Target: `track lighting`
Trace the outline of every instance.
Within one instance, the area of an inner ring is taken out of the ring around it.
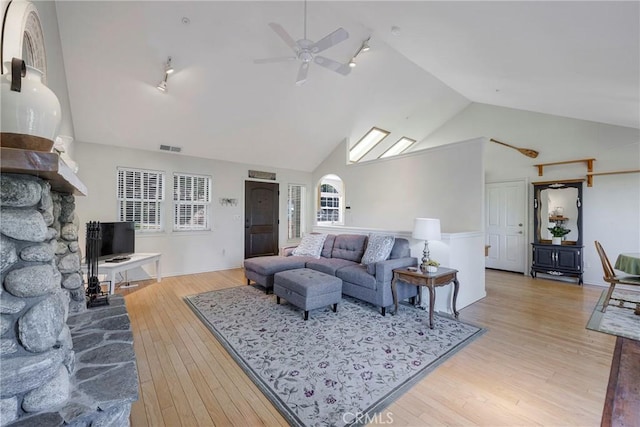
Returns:
[[[353,68],[357,65],[355,60],[358,55],[362,52],[366,52],[370,50],[370,47],[368,43],[370,39],[370,36],[369,38],[365,40],[348,63],[349,67]]]
[[[165,74],[170,74],[174,72],[174,70],[171,64],[172,59],[171,56],[169,56],[166,64],[165,65]]]
[[[171,74],[175,71],[171,64],[172,59],[171,56],[169,56],[164,68],[164,76],[163,80],[158,83],[156,87],[156,88],[162,92],[166,92],[168,88],[167,83],[168,78],[169,74]]]
[[[162,92],[166,92],[167,90],[167,83],[166,76],[165,74],[165,79],[159,82],[156,88]]]

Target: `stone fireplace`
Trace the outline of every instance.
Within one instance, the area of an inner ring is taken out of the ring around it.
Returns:
[[[128,426],[131,403],[138,399],[137,376],[132,332],[123,297],[114,295],[110,297],[110,304],[102,307],[87,309],[81,262],[81,249],[78,240],[79,221],[75,211],[75,176],[65,175],[66,171],[56,171],[52,174],[35,172],[31,167],[42,163],[22,163],[17,169],[14,160],[26,156],[55,156],[55,162],[59,161],[54,153],[37,153],[2,147],[0,242],[1,256],[0,327],[0,425],[71,425],[78,426],[105,425]],[[32,175],[47,175],[47,179]],[[25,173],[3,173],[20,172],[24,167]]]

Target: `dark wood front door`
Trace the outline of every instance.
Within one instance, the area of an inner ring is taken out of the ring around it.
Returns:
[[[258,256],[271,255],[277,255],[279,251],[278,242],[279,208],[279,185],[275,183],[268,183],[252,181],[245,181],[245,259]]]

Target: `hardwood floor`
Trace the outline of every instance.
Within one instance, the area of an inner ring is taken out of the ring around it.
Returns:
[[[603,288],[570,284],[513,274],[486,270],[487,297],[460,311],[460,319],[488,328],[485,334],[445,362],[387,408],[373,423],[406,426],[461,425],[496,426],[533,425],[600,426],[615,337],[585,329],[586,323]],[[132,407],[131,426],[181,426],[232,425],[236,426],[283,425],[288,424],[181,299],[187,295],[246,284],[242,269],[166,278],[160,283],[148,281],[135,288],[117,291],[124,294],[132,323],[140,386],[140,398]]]

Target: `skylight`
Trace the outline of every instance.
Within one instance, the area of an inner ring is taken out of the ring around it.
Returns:
[[[406,150],[417,141],[406,137],[401,137],[398,141],[382,154],[379,158],[384,158],[394,156],[400,154]]]
[[[379,143],[387,136],[389,135],[389,132],[379,128],[373,127],[370,131],[365,134],[349,151],[349,160],[352,162],[357,162]]]

